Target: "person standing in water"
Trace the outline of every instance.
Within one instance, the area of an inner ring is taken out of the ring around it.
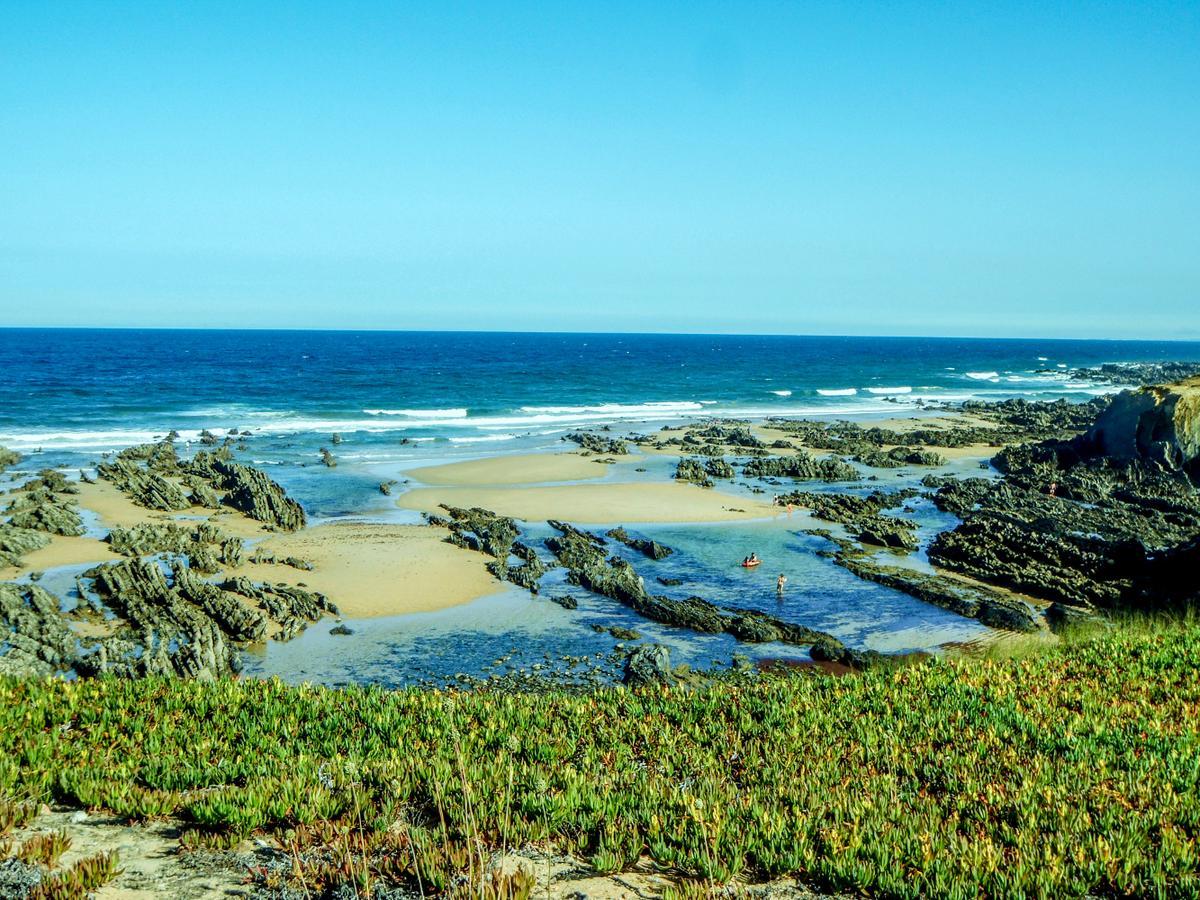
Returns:
[[[777,595],[779,598],[783,598],[785,586],[787,582],[786,574],[780,573],[777,579]]]

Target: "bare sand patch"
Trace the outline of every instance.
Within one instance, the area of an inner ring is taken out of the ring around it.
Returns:
[[[315,526],[293,534],[272,535],[256,547],[279,557],[293,556],[314,563],[314,571],[299,570],[286,565],[247,563],[230,572],[259,580],[304,585],[327,595],[348,618],[365,618],[431,611],[466,603],[503,589],[503,585],[484,569],[485,557],[444,542],[445,530],[428,526],[344,523]]]
[[[576,481],[603,478],[608,472],[609,466],[597,461],[605,456],[584,456],[578,453],[533,453],[489,457],[483,459],[425,467],[407,471],[407,475],[424,484],[443,486],[465,486],[535,484],[549,482]],[[620,457],[622,462],[631,460],[631,457]]]
[[[114,553],[107,543],[93,538],[74,536],[51,535],[50,543],[41,549],[25,554],[22,567],[14,567],[0,568],[0,580],[11,580],[33,572],[41,572],[62,566],[106,562],[121,558],[118,554]]]
[[[617,483],[514,488],[468,487],[421,488],[407,492],[396,501],[400,507],[424,511],[437,511],[441,503],[462,507],[480,506],[501,514],[528,521],[554,518],[589,524],[712,522],[774,517],[780,510],[767,503],[681,483]]]

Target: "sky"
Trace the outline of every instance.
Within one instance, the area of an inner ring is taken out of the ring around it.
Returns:
[[[9,2],[0,25],[0,325],[361,328],[1200,338],[1200,3],[755,3],[427,3]]]

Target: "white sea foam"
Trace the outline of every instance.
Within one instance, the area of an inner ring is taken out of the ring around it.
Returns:
[[[594,405],[572,406],[522,406],[519,411],[537,416],[544,415],[563,415],[616,416],[657,415],[695,411],[714,401],[701,402],[687,401],[653,401],[641,404],[631,404],[609,403]]]
[[[908,394],[912,392],[911,386],[899,386],[895,387],[866,387],[867,392],[876,395],[887,395]]]
[[[787,397],[791,396],[793,392],[790,390],[773,390],[769,392],[780,397]]]
[[[510,434],[502,434],[498,435],[473,436],[463,437],[450,437],[449,441],[456,444],[469,443],[496,442],[512,440],[516,439],[518,435]]]
[[[970,371],[965,373],[966,377],[973,380],[995,380],[999,378],[999,373],[995,371]]]
[[[1043,356],[1039,356],[1038,355],[1037,360],[1043,362],[1048,361],[1048,358]]]
[[[843,389],[817,389],[816,393],[821,396],[830,397],[853,396],[857,395],[857,389],[853,388],[845,388]]]
[[[468,417],[468,410],[464,408],[449,408],[447,409],[363,409],[364,413],[374,416],[401,416],[411,418],[438,419],[459,419]]]

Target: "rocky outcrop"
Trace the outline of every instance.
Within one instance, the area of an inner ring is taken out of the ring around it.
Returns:
[[[929,560],[938,566],[1049,601],[1083,607],[1144,609],[1187,605],[1200,599],[1200,582],[1184,573],[1191,543],[1200,532],[1200,493],[1186,471],[1192,408],[1175,386],[1149,391],[1132,392],[1100,414],[1084,436],[1070,441],[1056,440],[1007,448],[993,460],[1005,476],[999,481],[973,481],[957,486],[947,481],[936,488],[935,503],[964,517],[961,525],[936,537],[929,549]]]
[[[63,493],[51,491],[47,486],[31,487],[32,483],[22,488],[6,508],[5,513],[9,517],[8,524],[13,528],[37,531],[66,536],[76,536],[84,533],[82,519],[78,512],[73,499]]]
[[[840,553],[835,556],[835,561],[859,577],[900,591],[965,617],[973,618],[992,628],[1022,632],[1032,632],[1039,629],[1039,622],[1031,605],[981,585],[971,585],[940,576],[902,567],[882,565],[867,558]]]
[[[816,458],[807,453],[800,451],[794,455],[786,456],[765,456],[749,460],[743,465],[742,472],[744,476],[757,478],[770,477],[784,477],[796,480],[807,480],[833,482],[842,481],[857,481],[861,477],[859,471],[844,460],[834,457]]]
[[[19,463],[21,459],[20,454],[0,445],[0,473],[3,473],[6,469]]]
[[[22,565],[24,556],[49,544],[50,536],[44,532],[15,527],[9,524],[0,524],[0,567],[18,567]]]
[[[184,491],[160,472],[145,468],[136,461],[136,457],[124,455],[130,452],[126,452],[109,462],[100,463],[97,467],[99,475],[112,483],[135,503],[149,509],[171,511],[187,510],[192,505]]]
[[[669,648],[661,644],[645,644],[635,649],[627,658],[623,676],[623,683],[630,687],[643,687],[653,685],[668,685],[674,683],[675,677],[672,668]]]
[[[654,560],[662,560],[674,553],[672,549],[655,541],[631,537],[621,526],[606,532],[607,536]]]
[[[58,599],[36,585],[24,584],[0,583],[0,645],[7,644],[9,649],[0,656],[0,674],[47,676],[66,668],[76,656],[76,639],[60,612]]]
[[[814,517],[842,524],[863,543],[907,552],[917,549],[916,522],[896,516],[882,515],[883,510],[900,506],[904,501],[916,495],[916,490],[907,489],[891,492],[876,491],[866,495],[796,491],[776,498],[777,505],[792,504],[810,509]]]
[[[897,446],[886,451],[876,450],[861,452],[854,457],[856,461],[874,468],[897,468],[905,466],[921,466],[934,467],[946,465],[946,457],[933,451],[903,446]]]
[[[565,435],[563,439],[577,444],[590,452],[603,455],[628,455],[628,444],[623,440],[606,437],[589,432],[575,432]]]
[[[1086,433],[1076,440],[1074,445],[1083,457],[1102,457],[1121,462],[1139,460],[1171,470],[1181,469],[1200,482],[1200,378],[1191,381],[1124,392],[1117,396]]]
[[[187,466],[190,473],[207,479],[215,489],[226,492],[223,503],[276,530],[293,533],[306,525],[306,516],[301,505],[288,496],[283,488],[258,469],[230,461],[219,452],[201,451]]]

